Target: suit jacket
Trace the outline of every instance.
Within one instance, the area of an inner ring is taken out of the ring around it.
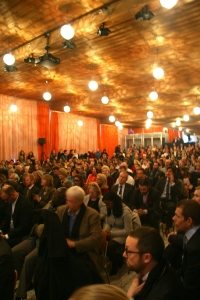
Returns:
[[[134,187],[131,185],[127,183],[125,183],[125,186],[122,200],[123,200],[124,203],[131,209],[133,209],[133,199]],[[116,193],[118,192],[119,184],[117,184],[113,186],[112,189],[113,192]]]
[[[77,252],[80,253],[86,253],[94,264],[99,272],[102,278],[106,278],[102,267],[102,263],[100,255],[101,254],[102,236],[102,232],[100,220],[100,214],[96,211],[90,207],[86,207],[86,209],[82,219],[81,222],[79,230],[79,239],[75,241],[75,247]],[[63,220],[65,213],[68,208],[66,204],[62,206],[58,207],[57,212],[59,218],[62,224],[64,223]]]
[[[8,203],[6,207],[5,212],[3,223],[1,229],[2,230],[4,234],[8,234],[9,237],[8,242],[11,246],[12,247],[22,241],[23,238],[27,235],[28,235],[31,229],[33,220],[33,209],[31,205],[27,200],[26,202],[20,194],[17,200],[13,214],[12,213],[12,204]],[[12,229],[10,225],[11,223],[11,218],[12,216],[13,223],[13,227]]]
[[[33,200],[33,198],[35,194],[39,194],[40,190],[36,185],[32,185],[34,186],[30,189],[27,187],[24,189],[23,196],[26,201],[31,203],[31,204],[33,208],[37,208],[37,202]]]
[[[182,300],[182,288],[181,284],[174,271],[163,261],[164,262],[159,263],[151,270],[145,283],[141,291],[136,295],[134,297],[135,300]]]
[[[183,186],[181,181],[179,180],[177,180],[173,186],[172,185],[170,189],[170,193],[171,199],[167,202],[173,202],[176,207],[177,202],[181,200],[183,193]],[[161,197],[162,194],[164,190],[166,183],[167,178],[161,178],[157,183],[155,187],[158,191]]]
[[[4,300],[13,300],[14,292],[14,268],[12,260],[12,255],[11,250],[8,244],[4,239],[0,237],[0,291],[1,299]]]
[[[150,188],[145,204],[143,201],[143,196],[140,191],[139,189],[138,189],[134,191],[133,204],[133,208],[136,209],[145,209],[147,210],[147,214],[140,216],[140,218],[142,225],[146,225],[156,227],[154,228],[158,228],[160,217],[161,212],[160,211],[160,199],[159,194],[157,190],[153,188]]]

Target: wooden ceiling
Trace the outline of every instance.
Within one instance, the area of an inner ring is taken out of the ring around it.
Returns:
[[[103,0],[56,0],[52,1],[42,0],[0,0],[0,56],[10,51],[15,55],[17,71],[13,72],[5,72],[3,63],[1,58],[0,79],[0,93],[13,96],[42,101],[42,94],[47,86],[53,97],[49,104],[52,110],[63,110],[63,106],[67,104],[71,106],[72,112],[98,118],[104,122],[108,122],[108,115],[113,114],[126,126],[144,127],[147,110],[154,110],[153,124],[168,127],[172,121],[186,113],[191,114],[190,122],[181,123],[183,127],[188,127],[197,132],[200,124],[199,117],[194,115],[192,111],[194,106],[200,105],[200,13],[200,0],[179,0],[177,6],[170,10],[161,7],[159,0]],[[50,52],[62,61],[53,69],[48,69],[40,65],[26,64],[23,59],[32,54],[36,57],[43,55],[45,51],[46,39],[44,34],[51,30],[50,43]],[[75,30],[75,36],[73,40],[76,46],[74,49],[63,49],[63,39],[59,32],[60,26],[67,23],[71,23]],[[155,16],[149,21],[140,21],[135,19],[135,15],[146,3]],[[156,62],[165,69],[165,79],[158,81],[152,77],[152,68]],[[97,30],[103,22],[112,32],[107,36],[97,36]],[[99,82],[99,89],[95,92],[91,92],[87,85],[92,78]],[[159,94],[159,99],[153,103],[149,98],[148,93],[155,88]],[[100,100],[103,95],[107,95],[110,99],[109,105],[103,105]]]

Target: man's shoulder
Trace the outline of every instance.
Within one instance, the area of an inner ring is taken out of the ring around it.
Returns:
[[[86,206],[85,214],[88,216],[99,216],[99,213],[94,209],[90,207]]]

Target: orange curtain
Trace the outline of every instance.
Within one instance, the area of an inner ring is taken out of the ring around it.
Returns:
[[[100,149],[103,150],[104,148],[106,149],[109,156],[113,156],[114,150],[115,150],[115,146],[118,145],[118,131],[117,127],[113,125],[101,124],[100,127]]]
[[[38,102],[37,105],[37,132],[38,138],[44,138],[46,139],[46,143],[42,146],[38,144],[38,158],[40,159],[44,159],[49,156],[50,150],[50,111],[48,106],[46,103]]]
[[[179,137],[179,131],[175,129],[171,128],[169,128],[168,131],[168,140],[169,142],[173,142],[174,139],[178,137]]]
[[[53,150],[58,151],[59,149],[59,138],[58,117],[58,113],[53,111],[51,111],[50,114],[50,151]]]
[[[0,95],[0,156],[0,160],[18,159],[18,154],[20,150],[24,150],[26,154],[31,150],[37,158],[37,105],[35,101],[31,101],[24,99],[2,95]],[[16,112],[10,112],[10,104],[15,104],[18,108]]]

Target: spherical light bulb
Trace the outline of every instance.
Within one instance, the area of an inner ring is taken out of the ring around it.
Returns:
[[[149,93],[149,96],[150,100],[155,101],[158,99],[158,93],[155,91],[153,91]]]
[[[105,105],[109,103],[109,98],[107,96],[103,96],[101,99],[102,104],[106,104]]]
[[[165,74],[163,69],[161,67],[157,67],[153,69],[153,77],[158,80],[163,79]]]
[[[115,117],[112,115],[110,117],[109,115],[109,120],[112,124],[113,123],[115,122]]]
[[[145,126],[147,129],[151,127],[152,121],[151,119],[147,119],[145,123]]]
[[[177,119],[175,123],[177,125],[175,126],[180,126],[181,124],[181,120],[179,119]]]
[[[152,111],[148,111],[147,113],[147,117],[148,119],[152,119],[153,117],[153,112]]]
[[[60,33],[63,38],[67,40],[69,40],[73,38],[75,33],[74,28],[69,24],[65,24],[67,25],[63,25],[60,30]]]
[[[96,91],[98,88],[98,84],[95,80],[91,80],[90,82],[89,80],[88,86],[91,91]]]
[[[17,113],[18,108],[16,104],[14,104],[10,105],[10,108],[9,108],[11,112],[15,113],[16,111]]]
[[[83,125],[83,121],[82,120],[78,120],[77,122],[78,126],[82,127]]]
[[[70,106],[66,105],[65,107],[64,105],[64,112],[69,113],[71,109]]]
[[[167,132],[168,130],[167,126],[166,128],[165,126],[163,129],[163,132]]]
[[[118,127],[119,130],[123,130],[123,125],[121,123]]]
[[[172,128],[175,128],[176,127],[176,123],[174,122],[172,122]]]
[[[51,93],[49,92],[44,92],[43,95],[43,99],[46,101],[50,101],[52,97]]]
[[[14,64],[15,62],[15,58],[11,53],[7,53],[9,54],[5,54],[3,57],[3,60],[6,65],[10,66]]]
[[[183,128],[181,127],[179,127],[179,131],[182,131]]]
[[[115,124],[117,127],[121,125],[120,121],[116,120],[118,121],[115,121]]]
[[[173,8],[176,4],[177,4],[178,0],[160,0],[160,3],[162,7],[169,9]]]
[[[189,133],[190,130],[187,128],[186,129],[186,133]]]
[[[184,114],[183,116],[183,120],[186,122],[188,122],[190,118],[188,114]]]
[[[193,111],[195,115],[199,115],[200,113],[200,106],[199,108],[198,106],[194,108]]]

